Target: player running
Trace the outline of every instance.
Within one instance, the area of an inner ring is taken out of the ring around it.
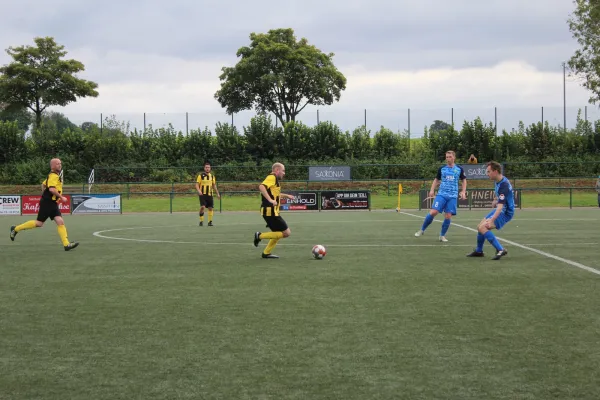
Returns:
[[[434,192],[438,184],[440,185],[438,193],[433,202],[433,205],[420,230],[415,233],[416,237],[422,236],[427,228],[433,221],[436,215],[441,212],[445,212],[445,219],[442,226],[439,238],[440,242],[447,242],[446,235],[451,223],[452,216],[457,214],[457,210],[459,190],[458,188],[459,180],[462,181],[462,189],[460,195],[462,199],[466,199],[467,180],[462,167],[455,164],[456,155],[454,151],[446,151],[446,159],[447,165],[439,168],[436,177],[433,182],[429,194],[430,199],[434,196]]]

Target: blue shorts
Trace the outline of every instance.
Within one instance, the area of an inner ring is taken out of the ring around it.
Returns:
[[[450,213],[453,215],[457,215],[457,198],[453,197],[448,197],[438,194],[433,201],[432,205],[432,209],[434,209],[441,213]]]
[[[499,230],[505,225],[512,219],[512,216],[508,216],[504,213],[501,213],[498,217],[494,222],[496,229]],[[489,219],[495,214],[496,210],[492,210],[486,215],[486,219]]]

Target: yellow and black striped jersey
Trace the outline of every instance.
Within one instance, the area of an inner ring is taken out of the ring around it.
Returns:
[[[202,172],[198,175],[197,180],[198,185],[199,184],[202,195],[206,195],[213,196],[214,190],[213,185],[216,185],[216,179],[213,173]]]
[[[52,194],[49,189],[53,187],[57,190],[59,194],[62,194],[63,188],[63,183],[61,178],[59,174],[54,172],[50,172],[46,180],[43,181],[43,184],[46,188],[41,196],[46,200],[50,200],[56,202],[60,199]]]
[[[262,199],[261,208],[261,214],[265,216],[279,216],[280,202],[280,196],[281,190],[280,183],[276,176],[271,172],[265,179],[262,184],[267,190],[268,195],[277,202],[277,206],[273,206],[265,197],[261,195]]]

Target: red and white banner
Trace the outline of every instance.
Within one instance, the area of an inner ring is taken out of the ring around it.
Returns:
[[[21,201],[21,211],[23,215],[28,215],[37,214],[39,210],[39,202],[42,196],[27,196],[23,195]],[[67,198],[67,202],[58,202],[61,213],[66,214],[71,214],[71,200],[70,195],[65,195],[63,196]]]

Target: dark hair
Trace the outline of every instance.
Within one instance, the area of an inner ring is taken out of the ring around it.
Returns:
[[[491,161],[487,163],[487,167],[488,165],[493,171],[502,172],[502,168],[501,164],[495,161]]]
[[[209,165],[210,167],[211,163],[207,161],[204,163],[204,166]]]

